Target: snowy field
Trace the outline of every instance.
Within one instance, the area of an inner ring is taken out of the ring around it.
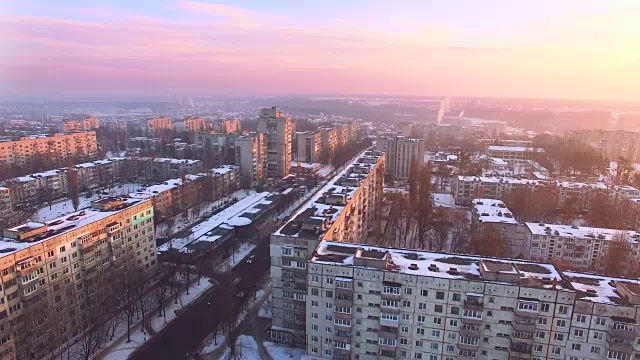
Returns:
[[[49,206],[44,207],[35,212],[31,219],[34,221],[49,221],[63,216],[75,211],[73,207],[71,199],[66,198]],[[116,196],[128,194],[135,191],[140,186],[133,183],[125,183],[127,184],[118,185],[106,190],[109,196]],[[94,191],[93,194],[89,199],[84,194],[80,194],[79,201],[80,202],[78,210],[90,207],[92,201],[107,195],[101,195]]]
[[[236,347],[237,351],[236,356],[232,359],[253,360],[261,358],[260,354],[258,350],[258,346],[254,338],[250,336],[245,335],[241,335],[238,339]],[[227,349],[221,359],[231,359],[230,349]]]

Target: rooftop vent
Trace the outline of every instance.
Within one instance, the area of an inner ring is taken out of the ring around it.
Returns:
[[[417,264],[413,263],[408,267],[410,271],[411,270],[418,270],[419,268]]]
[[[435,264],[431,264],[428,268],[429,271],[434,272],[439,272],[439,268]]]

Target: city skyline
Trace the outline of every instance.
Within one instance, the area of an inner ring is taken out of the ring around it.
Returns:
[[[199,95],[218,94],[280,95],[321,93],[431,95],[620,100],[639,100],[635,87],[640,81],[640,51],[629,46],[640,41],[640,26],[633,20],[640,10],[640,5],[631,1],[611,3],[591,1],[557,3],[546,1],[512,3],[504,1],[482,2],[406,2],[390,5],[383,2],[327,2],[309,5],[286,1],[268,4],[254,1],[211,3],[196,1],[95,2],[90,6],[74,0],[54,2],[26,1],[16,4],[0,1],[0,21],[7,31],[0,35],[4,56],[0,60],[0,72],[6,80],[0,83],[0,96],[69,96],[164,95],[170,92]]]

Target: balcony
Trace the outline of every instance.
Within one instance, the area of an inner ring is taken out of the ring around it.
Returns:
[[[510,357],[513,356],[524,359],[531,359],[531,356],[532,346],[527,344],[518,344],[512,343],[509,349],[509,353]]]
[[[511,340],[512,345],[522,346],[527,345],[532,345],[533,343],[533,333],[523,333],[517,334],[517,333],[512,335]]]
[[[633,324],[626,324],[626,323],[621,326],[617,326],[616,327],[617,323],[615,323],[609,326],[609,335],[614,338],[626,339],[633,340],[637,337],[636,330]]]
[[[461,328],[460,332],[462,336],[475,337],[479,337],[480,335],[480,327],[478,326],[463,325]]]
[[[464,350],[477,351],[479,346],[478,344],[473,345],[475,344],[458,343],[458,348]]]
[[[608,345],[608,350],[622,352],[628,354],[630,359],[633,352],[633,347],[634,339],[626,339],[614,337],[610,337],[607,339]]]
[[[516,309],[515,311],[515,315],[514,320],[519,319],[523,321],[526,321],[523,319],[537,319],[539,315],[540,314],[536,311],[532,311],[528,310]]]
[[[536,328],[536,326],[535,322],[514,321],[513,326],[514,331],[517,331],[529,333],[534,333]]]
[[[481,318],[469,317],[464,317],[464,316],[460,319],[462,323],[462,324],[469,325],[480,325],[482,324],[482,320]]]
[[[469,298],[465,300],[464,299],[463,308],[465,309],[478,311],[482,311],[483,309],[483,305],[482,298]]]

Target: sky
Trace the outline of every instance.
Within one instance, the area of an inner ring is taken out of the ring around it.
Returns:
[[[636,0],[485,0],[409,1],[349,0],[301,1],[257,0],[210,2],[202,0],[117,0],[104,1],[56,0],[0,0],[0,96],[39,96],[43,97],[121,95],[222,95],[372,94],[546,98],[618,100],[640,100],[640,1]]]

